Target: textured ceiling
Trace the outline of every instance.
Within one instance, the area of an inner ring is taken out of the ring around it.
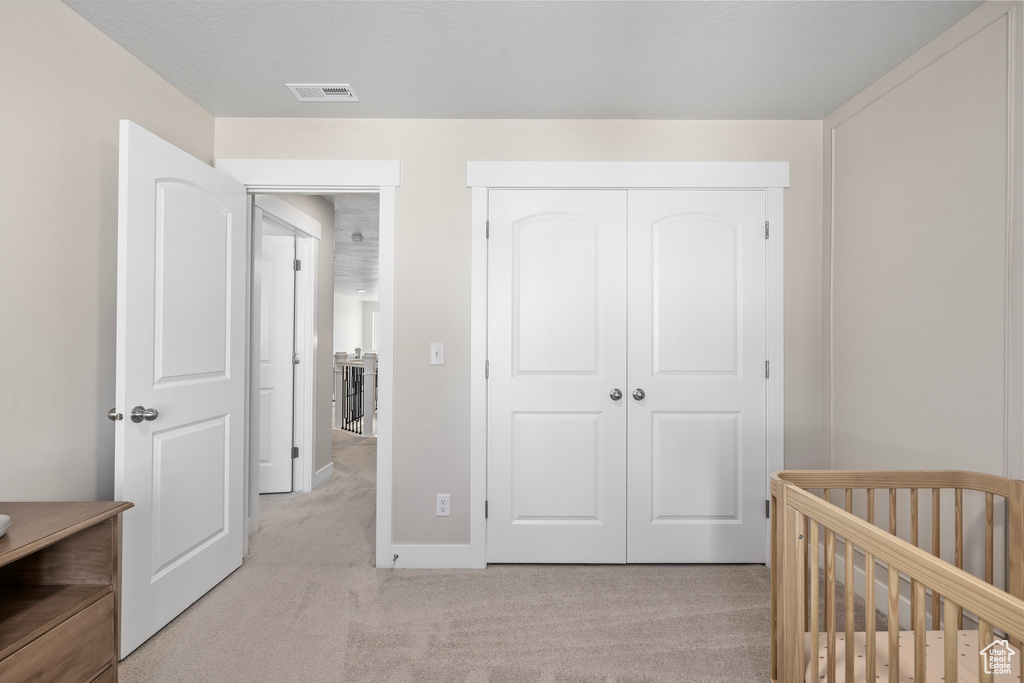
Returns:
[[[372,301],[378,300],[379,284],[379,194],[349,193],[330,196],[335,205],[335,234],[334,279],[336,293],[353,298]],[[363,234],[363,241],[358,243],[352,240],[353,233]],[[359,288],[368,290],[364,293],[355,292]]]
[[[540,118],[823,118],[981,3],[921,0],[728,2],[652,1],[383,1],[64,0],[72,8],[217,117]],[[285,82],[350,83],[360,99],[358,103],[299,103],[285,86]]]

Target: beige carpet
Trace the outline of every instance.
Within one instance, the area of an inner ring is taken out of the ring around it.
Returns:
[[[767,681],[769,665],[769,571],[762,566],[492,566],[485,570],[378,570],[374,568],[375,441],[334,431],[335,475],[314,493],[262,496],[263,518],[260,532],[252,538],[251,554],[242,567],[121,663],[124,682],[220,681],[471,682],[600,682]]]

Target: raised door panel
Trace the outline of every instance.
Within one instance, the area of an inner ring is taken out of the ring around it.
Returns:
[[[229,269],[228,255],[231,216],[210,193],[193,185],[171,180],[159,180],[156,184],[155,267],[154,288],[155,320],[154,379],[156,384],[225,378],[228,368],[230,344],[229,305]]]

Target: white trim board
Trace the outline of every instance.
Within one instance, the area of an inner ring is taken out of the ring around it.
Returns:
[[[783,189],[789,186],[789,162],[467,162],[467,185],[471,190],[471,231],[470,430],[470,567],[486,567],[486,521],[485,517],[487,450],[487,386],[484,373],[487,356],[487,248],[488,190],[493,189],[759,189],[766,190],[767,215],[771,228],[771,237],[767,249],[767,303],[768,307],[767,354],[772,370],[767,389],[768,413],[766,499],[770,499],[770,473],[784,469],[784,311],[783,272],[784,234]],[[770,524],[766,524],[766,557],[770,558]]]
[[[756,189],[789,187],[789,162],[467,162],[467,187],[508,188],[610,188],[651,189],[662,188],[685,189],[701,188]]]
[[[473,568],[471,545],[429,545],[397,544],[392,546],[393,554],[388,566],[392,568],[413,569],[448,568]]]
[[[394,308],[396,189],[400,182],[400,161],[293,160],[271,159],[217,159],[215,167],[246,186],[250,194],[329,194],[349,191],[380,192],[380,255],[378,389],[377,495],[376,567],[392,567],[393,440],[392,435],[394,400]]]
[[[312,488],[315,489],[329,480],[333,474],[334,470],[334,464],[333,461],[314,473],[312,480]]]

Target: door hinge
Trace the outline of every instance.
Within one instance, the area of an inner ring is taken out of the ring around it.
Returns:
[[[292,459],[298,459],[299,455],[299,449],[297,446],[293,446],[291,450],[291,455]]]
[[[489,379],[489,360],[485,362],[485,379]]]
[[[766,499],[765,502],[765,516],[770,519],[770,499]]]
[[[299,353],[297,352],[293,352],[292,357],[292,364],[294,365],[298,365],[300,364],[300,360]]]
[[[489,240],[489,220],[487,220],[485,224],[485,238]]]
[[[302,263],[300,259],[295,259],[293,263],[293,267],[295,271],[300,271]]]
[[[766,379],[771,377],[770,376],[770,366],[769,361],[765,360],[765,375]]]
[[[765,240],[769,239],[769,221],[765,220]]]
[[[485,500],[485,519],[489,518],[488,517],[488,502],[489,501]]]

